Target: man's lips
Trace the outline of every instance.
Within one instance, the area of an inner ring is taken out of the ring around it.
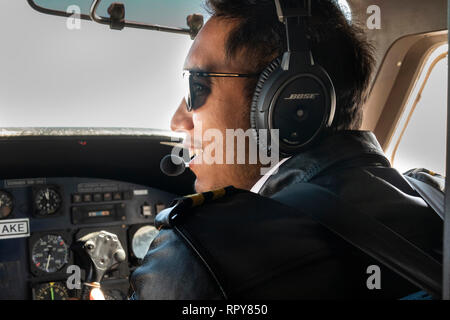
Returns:
[[[203,151],[200,149],[191,149],[190,147],[189,152],[189,156],[190,160],[189,162],[189,166],[195,165],[196,163],[195,159],[200,159],[201,155]]]
[[[187,149],[189,152],[189,157],[191,160],[203,152],[202,146],[201,143],[193,142],[194,143],[185,142],[180,145],[183,149]]]

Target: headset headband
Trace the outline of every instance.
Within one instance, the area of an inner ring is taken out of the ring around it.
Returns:
[[[287,52],[284,54],[281,66],[286,71],[291,68],[291,64],[292,56],[295,55],[297,59],[303,62],[307,65],[314,65],[314,61],[312,55],[307,34],[307,21],[312,15],[311,0],[302,0],[298,1],[292,0],[275,0],[275,3],[279,20],[286,26],[287,48]]]

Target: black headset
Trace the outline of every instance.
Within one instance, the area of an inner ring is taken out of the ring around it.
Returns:
[[[261,129],[268,130],[267,146],[269,150],[275,149],[270,145],[271,137],[271,129],[279,129],[279,151],[281,156],[286,157],[294,155],[306,149],[315,143],[332,124],[334,117],[336,105],[336,96],[334,86],[327,72],[320,66],[314,63],[314,61],[306,32],[307,20],[311,15],[311,0],[275,0],[277,11],[280,21],[286,25],[287,43],[287,52],[275,60],[261,73],[253,98],[251,108],[251,126],[261,147],[262,138],[259,134]]]

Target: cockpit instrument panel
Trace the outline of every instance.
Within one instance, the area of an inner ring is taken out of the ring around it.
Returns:
[[[0,282],[2,286],[0,293],[0,299],[28,299],[49,300],[76,299],[80,297],[82,291],[67,284],[74,283],[74,277],[79,276],[82,283],[88,272],[76,250],[77,240],[89,233],[103,231],[114,233],[119,238],[126,253],[126,259],[104,276],[105,293],[109,299],[123,299],[129,297],[129,276],[140,264],[148,251],[151,243],[158,234],[158,230],[154,226],[155,215],[168,206],[176,196],[154,188],[119,181],[85,178],[33,178],[29,179],[0,180],[0,224],[8,233],[0,233]],[[80,270],[79,274],[73,271]]]

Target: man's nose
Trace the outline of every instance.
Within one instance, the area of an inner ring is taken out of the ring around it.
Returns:
[[[187,111],[185,99],[183,99],[171,120],[171,130],[174,131],[188,131],[193,130],[194,126],[192,119],[192,113],[191,113]]]

